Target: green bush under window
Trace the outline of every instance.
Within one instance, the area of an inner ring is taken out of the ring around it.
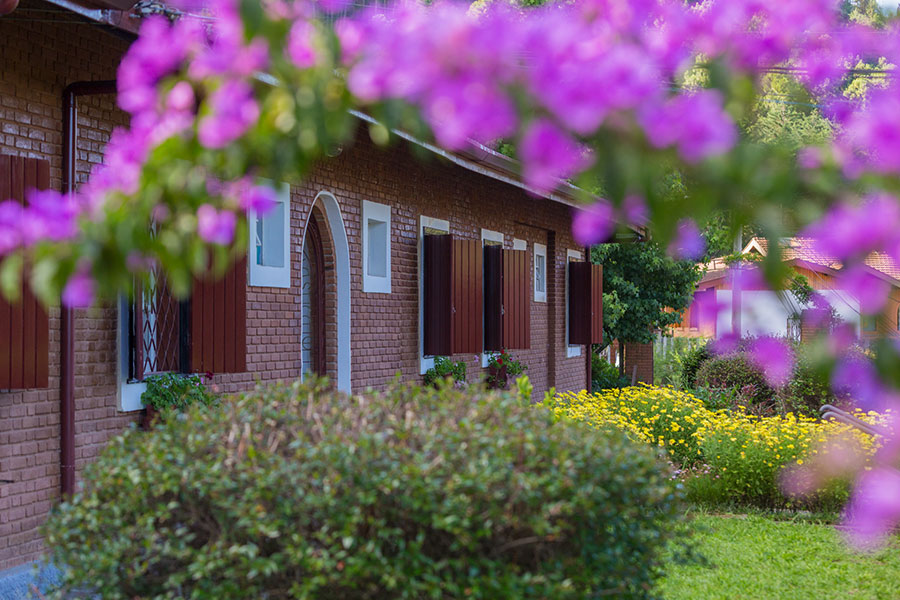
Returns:
[[[387,599],[651,597],[682,509],[680,498],[654,448],[630,441],[621,431],[600,431],[526,403],[514,394],[398,386],[385,393],[349,398],[320,386],[297,384],[258,389],[213,411],[192,407],[184,419],[170,419],[148,434],[130,431],[112,440],[96,462],[85,468],[83,491],[55,511],[44,531],[54,564],[66,565],[65,584],[107,598],[243,598]]]

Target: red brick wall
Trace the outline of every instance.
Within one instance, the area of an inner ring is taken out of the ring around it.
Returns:
[[[437,159],[422,163],[403,145],[384,150],[375,148],[364,132],[336,158],[318,167],[292,194],[291,230],[292,288],[248,288],[248,373],[215,376],[214,385],[227,392],[248,389],[257,380],[293,379],[300,375],[300,241],[317,193],[330,191],[339,203],[350,250],[352,389],[383,386],[399,372],[404,380],[420,381],[418,349],[418,232],[420,215],[449,220],[453,233],[466,238],[480,239],[481,227],[505,233],[505,247],[512,247],[513,237],[526,240],[530,256],[535,242],[548,246],[547,303],[532,303],[531,349],[511,352],[526,365],[537,395],[552,386],[564,390],[585,387],[585,357],[565,358],[565,250],[577,248],[569,233],[570,208],[527,196],[523,191]],[[114,79],[117,62],[127,43],[91,25],[23,22],[0,19],[0,152],[51,160],[51,186],[61,188],[61,97],[64,86],[78,80]],[[43,546],[37,530],[59,493],[59,308],[50,308],[50,387],[46,390],[0,392],[0,480],[14,481],[0,484],[0,571],[39,557]],[[119,412],[117,369],[117,309],[111,306],[76,312],[76,466],[79,473],[111,437],[138,418],[136,414]],[[360,227],[362,199],[391,205],[392,294],[363,293]],[[126,120],[109,95],[79,101],[78,181],[84,181],[92,164],[99,162],[111,129]],[[319,215],[325,245],[328,370],[333,376],[337,371],[337,348],[334,238],[323,215]],[[482,375],[479,358],[466,355],[470,381]],[[24,0],[22,7],[48,7],[36,1]]]
[[[635,382],[640,382],[652,384],[654,375],[653,347],[653,343],[638,343],[628,342],[625,344],[624,371],[625,376],[631,381],[634,376]],[[614,360],[618,360],[619,354],[619,343],[614,341],[611,345],[611,349]]]
[[[62,162],[62,91],[67,84],[81,80],[114,78],[116,67],[126,43],[89,25],[0,20],[0,153],[45,159],[51,162],[51,186],[60,190]],[[10,480],[14,483],[0,483],[0,571],[37,557],[43,548],[37,530],[59,493],[59,308],[50,309],[50,388],[43,390],[0,392],[0,480]],[[116,411],[115,312],[105,307],[87,311],[77,311],[75,343],[76,460],[79,469],[96,455],[107,440],[135,419],[133,415]],[[114,126],[125,122],[124,114],[117,110],[112,95],[80,100],[79,134],[76,166],[78,181],[84,181],[92,165],[101,161],[101,150]],[[53,8],[45,3],[23,1],[21,8]],[[22,17],[41,13],[16,13]]]

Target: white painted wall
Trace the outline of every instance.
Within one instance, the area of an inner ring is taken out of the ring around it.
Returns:
[[[741,335],[745,336],[776,335],[781,336],[787,334],[787,324],[789,316],[800,308],[789,294],[781,295],[773,291],[754,291],[741,292]],[[838,290],[820,290],[819,292],[835,309],[844,321],[853,325],[859,331],[860,322],[859,311],[859,303],[846,292]],[[731,290],[716,290],[716,302],[720,308],[716,324],[716,336],[721,337],[732,332]]]

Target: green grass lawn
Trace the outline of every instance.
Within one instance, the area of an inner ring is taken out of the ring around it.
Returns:
[[[667,600],[781,600],[868,599],[900,600],[900,542],[897,538],[886,548],[874,554],[860,554],[848,549],[833,526],[799,521],[781,521],[758,515],[696,515],[693,521],[700,552],[708,560],[708,565],[672,565],[661,587],[662,597]]]

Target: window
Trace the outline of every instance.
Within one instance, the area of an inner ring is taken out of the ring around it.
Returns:
[[[190,299],[180,302],[170,294],[163,276],[151,273],[146,282],[136,286],[134,301],[120,300],[119,305],[119,336],[118,371],[120,408],[123,412],[142,409],[141,395],[145,389],[144,379],[149,375],[168,372],[233,373],[246,371],[246,304],[247,260],[240,260],[218,280],[194,280]]]
[[[582,252],[574,250],[567,250],[566,280],[565,284],[566,294],[565,312],[566,320],[565,328],[566,334],[566,355],[568,358],[581,356],[582,352],[581,345],[570,344],[569,334],[570,328],[570,311],[569,307],[570,287],[568,262],[582,261],[584,256]]]
[[[289,288],[291,284],[290,217],[290,186],[284,183],[276,188],[277,193],[277,203],[269,212],[261,216],[250,210],[249,218],[251,237],[249,248],[250,270],[250,286]]]
[[[525,240],[514,238],[513,241],[513,250],[517,250],[526,251],[527,249],[527,243]]]
[[[363,285],[363,291],[377,293],[391,293],[390,206],[371,202],[363,201],[362,206]]]
[[[534,302],[546,302],[547,274],[547,253],[546,246],[535,242],[534,247]]]
[[[502,248],[504,240],[504,236],[503,233],[485,229],[481,229],[481,244],[483,248],[491,246]],[[482,351],[481,355],[482,357],[481,363],[483,368],[487,367],[491,356],[496,352],[490,351]],[[483,339],[482,350],[486,347]],[[486,327],[483,331],[487,331]]]
[[[418,249],[419,265],[419,295],[419,352],[420,374],[424,374],[428,369],[434,367],[434,357],[425,354],[424,349],[424,243],[425,235],[448,234],[450,229],[448,221],[424,216],[420,216]]]
[[[861,327],[864,332],[876,332],[876,317],[872,315],[861,315]]]

